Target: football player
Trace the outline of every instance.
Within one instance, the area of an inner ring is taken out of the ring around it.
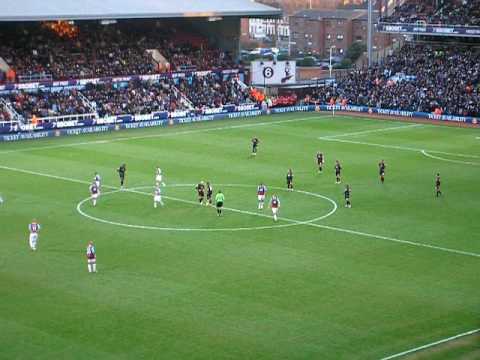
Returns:
[[[126,171],[126,164],[122,164],[117,170],[118,173],[120,178],[120,183],[122,190],[123,188],[125,179]]]
[[[324,159],[325,161],[323,153],[319,152],[317,152],[316,156],[316,160],[318,168],[318,172],[320,173],[323,171]]]
[[[257,188],[258,207],[259,211],[260,210],[264,208],[264,203],[266,195],[267,189],[267,188],[262,182]]]
[[[438,197],[442,195],[441,188],[441,183],[440,174],[438,173],[436,174],[435,183],[435,187],[436,197]]]
[[[37,247],[39,232],[41,227],[39,223],[34,219],[33,219],[28,228],[30,233],[29,236],[29,243],[31,250],[36,251]]]
[[[206,185],[206,192],[207,202],[209,205],[213,205],[212,204],[213,188],[210,183],[211,182],[207,182]]]
[[[164,204],[162,200],[162,199],[160,186],[156,186],[155,190],[154,191],[154,208],[157,208],[158,202],[162,207]]]
[[[277,221],[278,219],[278,213],[280,206],[280,201],[278,197],[274,194],[271,199],[270,203],[270,207],[272,211],[274,221]]]
[[[159,167],[156,168],[155,177],[155,181],[158,188],[160,185],[165,186],[167,185],[163,182],[163,178],[162,171]]]
[[[201,181],[195,188],[197,192],[198,198],[198,200],[200,204],[204,204],[205,192],[205,185],[203,181]]]
[[[99,196],[99,189],[97,186],[96,182],[94,181],[90,186],[89,188],[91,196],[92,204],[95,208],[97,201],[97,200]]]
[[[386,165],[383,159],[382,159],[380,163],[378,164],[379,168],[379,174],[382,185],[383,184],[385,180],[385,173]]]
[[[259,140],[257,137],[255,137],[251,140],[252,144],[252,156],[256,156],[258,148]]]
[[[334,167],[335,171],[336,181],[335,183],[338,184],[340,184],[341,180],[341,173],[342,167],[339,161],[337,159]]]
[[[89,273],[95,273],[97,272],[96,267],[96,250],[94,245],[92,241],[89,241],[86,251],[88,270]]]

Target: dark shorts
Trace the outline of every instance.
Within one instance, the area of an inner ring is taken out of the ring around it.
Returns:
[[[217,208],[219,208],[223,207],[223,202],[217,202],[216,205]]]

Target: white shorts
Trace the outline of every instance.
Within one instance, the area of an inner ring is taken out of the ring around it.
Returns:
[[[265,199],[265,195],[258,195],[258,201],[264,201]]]
[[[278,209],[280,208],[272,208],[272,212],[274,215],[278,213]]]
[[[91,199],[96,200],[97,199],[99,194],[97,193],[95,194],[91,194]]]
[[[161,202],[162,200],[161,196],[159,195],[155,195],[154,198],[154,202]]]
[[[157,175],[155,179],[156,179],[156,182],[162,182],[162,175]]]
[[[92,259],[87,259],[87,263],[90,264],[95,264],[96,262],[96,258]]]
[[[36,247],[36,246],[38,239],[38,234],[36,233],[30,233],[29,238],[29,243],[31,247]]]

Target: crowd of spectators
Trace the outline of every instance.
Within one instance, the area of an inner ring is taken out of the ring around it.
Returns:
[[[180,80],[179,87],[180,91],[190,100],[196,109],[221,107],[223,105],[230,104],[234,104],[238,105],[250,102],[250,93],[247,88],[243,89],[239,82],[235,78],[231,78],[224,81],[217,75],[212,73],[206,76],[194,76],[190,78]]]
[[[306,100],[313,102],[328,103],[332,97],[344,99],[349,104],[361,105],[380,108],[466,116],[480,116],[480,68],[478,64],[479,54],[473,50],[454,47],[435,47],[427,45],[406,44],[400,51],[386,58],[383,64],[370,68],[354,70],[340,80],[335,88],[329,86],[317,88]]]
[[[0,123],[5,121],[9,121],[10,119],[9,113],[8,112],[3,103],[0,103]]]
[[[138,24],[122,23],[106,26],[95,23],[83,23],[77,26],[66,23],[65,27],[74,26],[73,31],[60,34],[49,26],[35,24],[2,26],[0,30],[0,55],[15,71],[19,79],[26,78],[63,79],[105,77],[128,75],[144,75],[156,73],[168,69],[159,64],[148,50],[159,50],[169,63],[169,70],[202,70],[234,66],[230,55],[224,51],[212,49],[203,38],[193,37],[191,42],[188,36],[179,34],[172,28],[161,28]]]
[[[40,91],[34,93],[21,91],[20,92],[12,93],[5,99],[10,102],[14,110],[25,118],[28,119],[35,117],[40,118],[65,115],[77,115],[92,112],[79,95],[78,96],[77,90],[47,91],[38,90]]]
[[[425,1],[415,0],[408,0],[395,8],[392,15],[382,18],[380,21],[392,23],[407,23],[424,22],[430,24],[452,25],[475,26],[480,26],[480,0],[442,0],[438,1],[430,0]],[[438,7],[434,6],[438,3]]]
[[[189,78],[173,80],[149,81],[136,81],[112,83],[89,83],[82,89],[65,89],[57,91],[40,91],[32,92],[20,91],[5,95],[1,95],[3,99],[10,103],[15,111],[26,119],[93,113],[97,113],[99,117],[129,114],[148,114],[158,111],[167,111],[186,110],[191,106],[197,110],[220,107],[227,104],[243,104],[250,101],[249,89],[241,86],[234,77],[224,81],[218,76],[213,73],[205,76],[194,76]]]
[[[154,82],[147,82],[135,81],[127,84],[114,84],[110,83],[104,84],[88,84],[82,92],[90,102],[96,110],[100,117],[115,115],[130,114],[148,114],[157,111],[174,111],[182,108],[181,96],[174,91],[173,83],[168,81]]]

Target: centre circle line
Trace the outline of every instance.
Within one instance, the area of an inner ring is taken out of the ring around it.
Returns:
[[[289,227],[308,224],[327,218],[335,213],[338,208],[337,202],[323,195],[306,191],[293,189],[293,192],[299,193],[323,199],[328,201],[333,205],[332,209],[326,214],[309,220],[298,220],[279,217],[279,219],[289,222],[288,224],[279,224],[247,227],[217,228],[193,228],[165,227],[145,225],[131,224],[108,220],[90,215],[83,211],[82,207],[86,202],[90,200],[89,196],[78,203],[76,209],[79,214],[91,220],[107,224],[129,228],[133,228],[149,230],[172,231],[197,231],[201,232],[240,231],[245,231],[260,230]],[[150,196],[154,196],[150,193],[144,192],[138,190],[145,189],[152,189],[154,186],[141,186],[125,189],[119,189],[101,194],[104,196],[114,194],[120,192],[127,192]],[[244,210],[225,207],[224,209],[229,211],[267,218],[271,219],[272,217],[265,214]],[[187,203],[198,206],[198,202],[167,196],[162,196],[166,199]],[[217,184],[217,186],[232,187],[247,187],[251,188],[255,185],[237,184]],[[187,187],[194,186],[194,184],[171,184],[166,187]],[[289,191],[281,187],[270,186],[269,188],[274,190]]]

